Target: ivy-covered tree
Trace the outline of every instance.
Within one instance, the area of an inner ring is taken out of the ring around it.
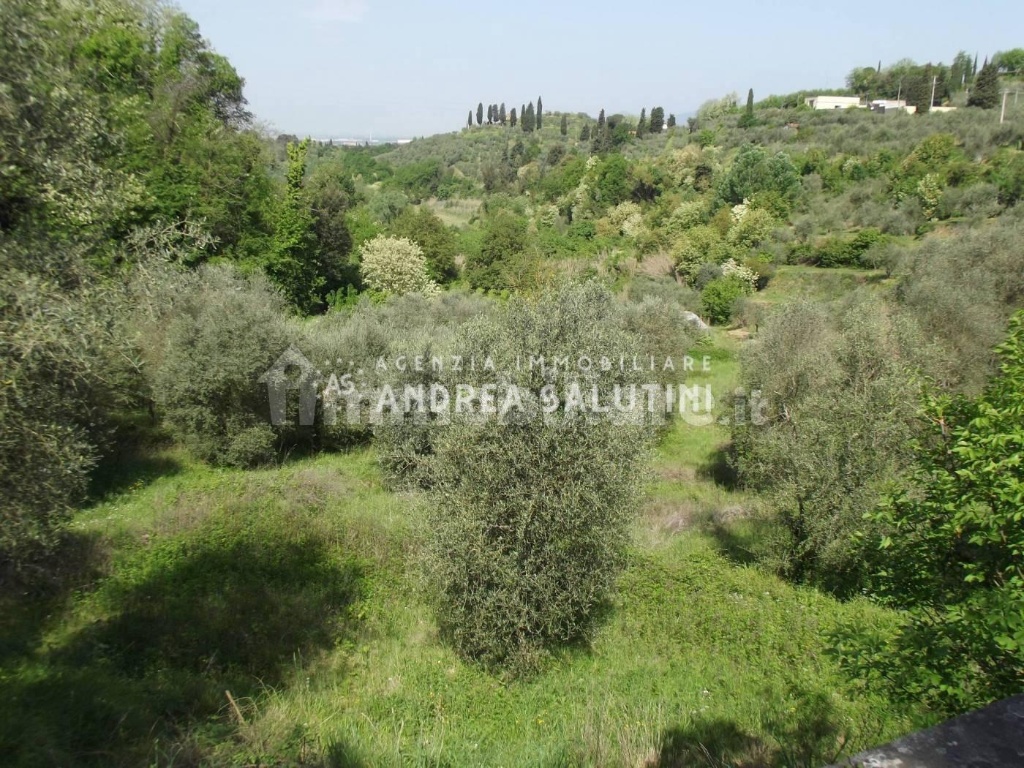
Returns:
[[[288,160],[284,193],[278,205],[274,222],[275,230],[269,254],[265,258],[264,267],[267,274],[281,289],[295,307],[304,312],[310,312],[317,308],[325,284],[324,271],[319,263],[314,230],[314,221],[308,199],[303,186],[309,142],[307,138],[298,144],[290,143],[287,148]]]

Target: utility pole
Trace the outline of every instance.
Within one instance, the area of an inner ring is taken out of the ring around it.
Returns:
[[[1003,98],[1001,115],[1000,124],[1004,124],[1005,120],[1006,104],[1009,93],[1009,90],[1004,90]]]

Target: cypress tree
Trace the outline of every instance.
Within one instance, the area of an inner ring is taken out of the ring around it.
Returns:
[[[659,134],[663,131],[664,125],[664,109],[661,107],[656,107],[651,110],[650,121],[650,133],[655,134]]]
[[[998,68],[995,64],[986,63],[979,72],[967,105],[986,109],[992,109],[997,107],[1000,102]]]
[[[667,121],[667,127],[671,130],[675,128],[677,124],[676,116],[674,114],[670,114]]]
[[[543,105],[541,97],[538,97],[537,101],[536,112],[536,121],[535,126],[538,131],[542,128],[543,116]]]
[[[752,88],[748,90],[748,91],[747,101],[744,114],[740,119],[738,123],[739,127],[746,128],[753,126],[757,123],[754,114],[754,96]]]
[[[529,133],[534,131],[536,127],[536,113],[532,102],[527,105],[525,115],[523,120],[524,130],[525,132]]]
[[[566,137],[568,133],[568,120],[567,115],[563,114],[561,118],[560,128],[560,132],[561,136]]]
[[[506,107],[504,103],[500,105],[498,118],[500,124],[505,125],[507,118]]]
[[[468,122],[468,127],[472,128],[473,124],[473,114],[472,110],[469,111]]]
[[[477,121],[478,126],[483,124],[483,119],[484,113],[483,106],[482,102],[478,104],[476,115]]]
[[[591,137],[591,129],[589,124],[584,124],[580,132],[579,139],[581,141],[589,141]]]
[[[492,125],[493,121],[493,105],[489,105],[487,109],[487,123]]]
[[[518,118],[516,108],[513,107],[510,114],[509,119],[512,128],[516,127],[518,122]]]
[[[600,153],[606,151],[606,147],[610,142],[609,132],[604,109],[602,109],[599,114],[598,123],[592,135],[592,140],[591,151],[594,153]]]
[[[636,137],[639,139],[643,138],[647,128],[646,108],[642,108],[640,118],[636,130]]]

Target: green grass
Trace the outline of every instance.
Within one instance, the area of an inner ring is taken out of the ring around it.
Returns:
[[[828,301],[838,299],[861,287],[882,285],[885,281],[885,275],[883,271],[846,268],[826,268],[795,265],[779,266],[776,274],[765,290],[757,294],[757,301],[772,304],[796,300],[813,300]]]
[[[865,602],[842,603],[729,560],[700,518],[741,515],[750,501],[729,487],[720,465],[728,427],[693,428],[680,420],[667,430],[653,458],[654,477],[629,564],[611,608],[589,646],[563,650],[533,679],[505,682],[462,660],[439,641],[417,562],[425,519],[421,499],[385,492],[371,450],[295,461],[277,469],[249,473],[209,469],[164,444],[125,466],[111,493],[77,517],[62,577],[44,591],[5,597],[0,605],[0,752],[8,765],[623,765],[818,765],[912,730],[917,719],[844,677],[829,652],[828,633],[843,621],[865,626],[891,623],[893,616]],[[736,382],[736,341],[716,332],[711,372],[691,377],[725,394]]]

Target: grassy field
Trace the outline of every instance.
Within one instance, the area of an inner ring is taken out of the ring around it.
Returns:
[[[721,425],[699,429],[679,423],[667,431],[655,453],[649,498],[636,525],[636,543],[617,595],[591,644],[562,651],[534,679],[506,682],[462,661],[439,641],[417,562],[424,526],[423,499],[383,491],[372,450],[298,460],[276,469],[249,473],[205,469],[170,446],[155,445],[123,467],[113,492],[77,517],[62,576],[44,591],[6,597],[0,607],[0,756],[11,766],[384,765],[814,766],[908,732],[921,723],[915,716],[844,678],[829,653],[827,633],[841,621],[883,625],[893,617],[865,602],[840,603],[808,589],[796,588],[730,558],[715,531],[743,515],[750,501],[730,488],[720,453],[729,431]],[[734,386],[737,341],[722,335],[711,352],[712,372],[702,378],[717,394]]]

